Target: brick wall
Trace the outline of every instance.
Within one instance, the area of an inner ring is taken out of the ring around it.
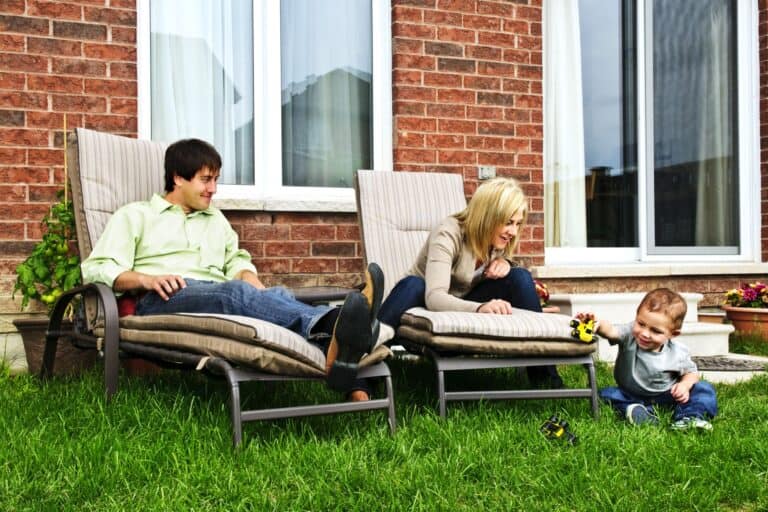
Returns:
[[[521,236],[520,253],[528,263],[543,264],[543,169],[541,0],[495,1],[473,0],[394,0],[392,14],[393,64],[394,162],[397,170],[452,172],[464,175],[466,194],[470,196],[477,186],[477,166],[496,165],[498,175],[515,177],[522,182],[531,202],[529,225]]]
[[[759,0],[758,4],[759,16],[759,34],[760,90],[760,158],[761,190],[761,251],[762,255],[761,261],[768,262],[768,0]]]

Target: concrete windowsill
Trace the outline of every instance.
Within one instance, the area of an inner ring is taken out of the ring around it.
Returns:
[[[356,205],[354,200],[350,201],[341,199],[319,200],[276,198],[253,199],[245,198],[222,198],[224,199],[213,199],[213,206],[221,210],[273,211],[288,212],[328,212],[335,213],[339,212],[350,213],[356,212]]]
[[[723,263],[697,262],[695,263],[649,263],[625,264],[573,265],[539,266],[530,268],[536,278],[586,278],[619,277],[677,276],[718,275],[735,275],[768,274],[768,263],[753,263],[737,262]]]

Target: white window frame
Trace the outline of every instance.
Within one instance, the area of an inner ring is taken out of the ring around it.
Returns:
[[[638,175],[638,224],[639,246],[626,248],[589,248],[545,247],[545,265],[550,266],[643,263],[687,263],[760,262],[760,175],[759,128],[759,79],[758,12],[757,0],[737,0],[736,17],[738,119],[739,203],[739,242],[740,252],[736,254],[649,254],[648,242],[651,235],[649,222],[648,191],[649,175],[652,171],[653,149],[646,143],[652,136],[652,121],[648,113],[652,89],[646,85],[649,78],[650,50],[646,42],[651,30],[649,17],[651,0],[637,0],[637,55]]]
[[[254,54],[254,138],[255,169],[254,185],[219,185],[214,204],[220,208],[235,209],[287,211],[356,211],[354,192],[351,188],[317,187],[290,187],[282,185],[281,75],[280,50],[280,2],[273,0],[253,0]],[[372,169],[392,170],[391,17],[389,0],[370,0],[372,5],[372,96],[373,122]],[[137,0],[137,13],[138,136],[151,140],[150,0]],[[257,122],[266,116],[267,122]]]

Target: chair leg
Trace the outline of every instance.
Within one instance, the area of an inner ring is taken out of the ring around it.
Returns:
[[[439,404],[439,414],[441,418],[446,418],[446,407],[445,384],[445,380],[444,371],[438,368],[436,371],[437,373],[438,398]]]
[[[597,387],[595,366],[593,362],[592,362],[585,365],[587,368],[589,385],[591,392],[590,398],[592,410],[592,414],[594,419],[599,419],[599,407]]]
[[[394,398],[393,388],[391,376],[385,376],[385,385],[387,394],[388,402],[388,421],[391,435],[395,435],[397,427],[395,411]]]

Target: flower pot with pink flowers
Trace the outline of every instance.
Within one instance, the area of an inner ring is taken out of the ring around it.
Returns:
[[[758,335],[768,343],[768,285],[760,282],[742,284],[739,288],[726,291],[724,304],[722,308],[726,313],[726,317],[734,326],[737,331]]]

